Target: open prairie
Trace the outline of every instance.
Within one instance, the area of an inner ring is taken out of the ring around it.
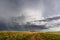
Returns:
[[[12,32],[14,31],[10,32],[5,31],[1,32],[0,33],[0,40],[60,40],[60,32]]]

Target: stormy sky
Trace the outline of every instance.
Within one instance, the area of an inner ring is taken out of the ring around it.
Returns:
[[[44,17],[52,16],[55,15],[59,15],[60,13],[60,3],[59,5],[60,1],[60,0],[0,0],[0,17],[8,17],[19,16],[23,15],[26,16],[27,19],[29,19],[27,17],[29,17],[30,20],[31,16],[33,20],[33,18],[42,19]]]
[[[0,21],[2,18],[7,19],[8,19],[12,17],[20,17],[21,20],[18,20],[19,23],[21,23],[21,21],[24,22],[35,20],[40,20],[47,17],[58,15],[60,15],[60,0],[0,0]]]

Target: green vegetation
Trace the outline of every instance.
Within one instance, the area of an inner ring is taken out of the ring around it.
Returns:
[[[0,32],[0,40],[60,40],[60,33],[56,32],[45,32],[47,33],[43,32],[45,33],[41,32]]]

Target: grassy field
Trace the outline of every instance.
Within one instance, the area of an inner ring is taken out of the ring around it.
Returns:
[[[60,40],[60,32],[0,32],[0,40]]]

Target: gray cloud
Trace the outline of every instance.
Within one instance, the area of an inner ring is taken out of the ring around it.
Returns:
[[[5,0],[0,0],[0,16],[6,17],[10,17],[15,15],[16,17],[17,11],[17,7],[15,3],[13,2],[15,1]]]
[[[59,12],[59,0],[47,0],[49,1],[45,0],[0,0],[0,16],[6,17],[17,16],[21,16],[19,15],[24,14],[26,16],[24,12],[22,12],[28,8],[28,9],[32,9],[37,10],[44,12],[40,14],[41,17],[41,14],[44,18],[45,17],[53,15],[56,15],[57,14],[58,16]]]
[[[60,0],[47,0],[49,1],[45,0],[44,2],[45,12],[43,14],[44,18],[45,17],[56,15],[60,15],[59,12],[60,14],[59,9],[60,11],[60,5],[59,7],[60,3]]]
[[[42,0],[0,0],[0,17],[4,17],[3,18],[7,19],[7,18],[19,16],[20,17],[22,15],[24,15],[25,18],[25,15],[27,19],[27,15],[25,11],[24,13],[25,10],[29,9],[33,10],[31,9],[36,10],[40,10],[40,4],[41,6],[40,1]],[[28,14],[30,14],[29,12]],[[23,17],[22,18],[23,20]],[[0,18],[0,19],[1,19],[2,18]]]
[[[43,16],[45,18],[49,16],[53,16],[53,15],[60,15],[60,0],[0,0],[0,20],[3,20],[4,21],[4,20],[7,21],[7,20],[4,19],[8,19],[8,21],[14,21],[15,19],[17,19],[17,22],[21,24],[22,23],[23,24],[27,20],[29,21],[30,19],[32,19],[31,21],[34,20],[36,18],[40,17],[39,19],[41,19]],[[29,18],[32,17],[32,18]],[[37,16],[38,16],[38,17]],[[38,19],[37,20],[38,20]]]

